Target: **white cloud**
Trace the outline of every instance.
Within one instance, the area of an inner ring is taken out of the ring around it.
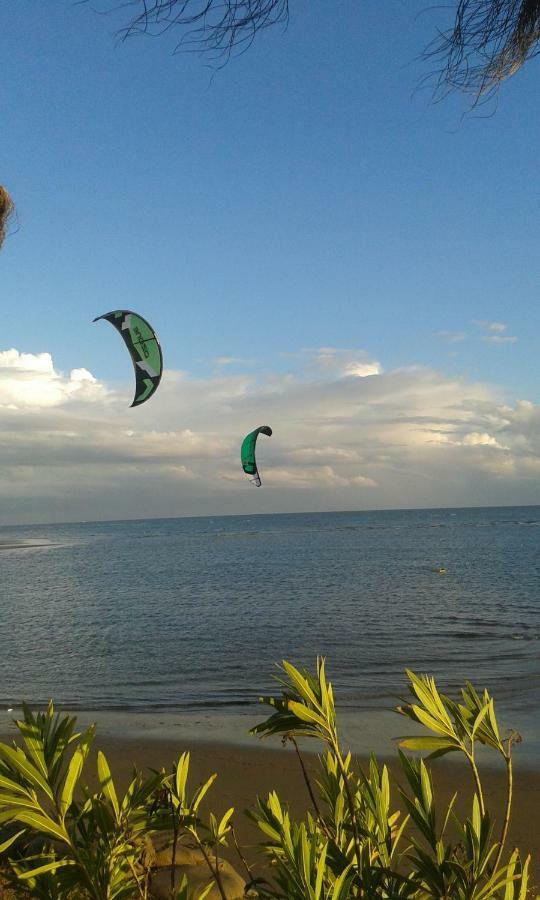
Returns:
[[[364,363],[355,361],[348,363],[345,367],[343,374],[348,376],[361,377],[366,377],[380,374],[381,370],[380,364],[377,362]]]
[[[25,353],[21,353],[13,348],[0,352],[0,369],[7,370],[13,369],[18,371],[37,372],[51,374],[54,372],[51,354],[45,352],[37,354]]]
[[[381,364],[369,356],[365,350],[345,349],[330,347],[323,347],[312,349],[305,349],[301,352],[314,368],[320,371],[344,376],[367,377],[380,374],[382,370]]]
[[[472,324],[473,324],[487,331],[494,333],[503,333],[508,328],[507,324],[495,321],[481,320],[473,320]]]
[[[474,320],[473,323],[488,333],[481,336],[482,341],[494,344],[512,344],[517,342],[517,337],[504,334],[508,326],[503,323],[494,321],[493,322],[482,320]]]
[[[213,361],[215,365],[219,367],[223,367],[233,365],[252,365],[254,360],[245,359],[240,357],[230,356],[219,356],[215,357]]]
[[[54,370],[51,354],[43,352],[38,354],[20,353],[14,349],[0,351],[0,405],[15,409],[26,407],[39,409],[61,405],[76,397],[80,399],[96,398],[102,400],[107,392],[104,386],[94,378],[90,372],[83,368],[73,369],[67,377]]]
[[[465,332],[450,331],[444,330],[440,330],[442,331],[435,332],[435,336],[449,343],[461,342],[465,340],[467,336]]]
[[[525,399],[508,405],[493,387],[414,366],[384,373],[380,364],[361,351],[321,348],[301,354],[306,368],[297,374],[256,376],[239,373],[201,379],[166,370],[160,389],[147,405],[130,410],[131,384],[122,392],[110,388],[81,367],[64,374],[56,370],[50,355],[0,351],[0,508],[3,521],[37,521],[211,513],[266,512],[283,510],[540,502],[540,407]],[[241,438],[260,423],[272,425],[274,436],[260,438],[257,450],[264,488],[251,488],[238,463]]]
[[[481,339],[486,342],[497,344],[512,344],[517,342],[517,336],[509,336],[497,334],[493,335],[483,335]]]
[[[470,432],[464,436],[462,443],[466,446],[491,446],[500,449],[507,449],[500,444],[498,440],[486,432]]]

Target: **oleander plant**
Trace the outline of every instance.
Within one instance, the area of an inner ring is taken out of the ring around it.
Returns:
[[[183,752],[169,771],[135,772],[126,790],[120,794],[104,754],[93,750],[95,726],[77,734],[75,718],[56,713],[52,703],[41,713],[24,706],[18,741],[0,744],[0,897],[36,897],[45,900],[156,898],[179,900],[235,900],[246,897],[286,900],[345,900],[349,898],[477,900],[524,900],[535,897],[529,873],[529,859],[507,846],[513,794],[513,748],[518,735],[500,736],[492,697],[467,683],[456,701],[440,693],[432,677],[407,672],[410,700],[397,707],[397,713],[421,726],[418,734],[400,739],[399,758],[401,777],[396,780],[373,756],[364,770],[340,744],[332,687],[326,677],[324,659],[318,659],[314,672],[303,671],[284,661],[279,671],[280,694],[261,699],[272,708],[269,717],[251,730],[257,735],[278,735],[294,747],[310,810],[299,820],[275,791],[256,799],[247,813],[262,836],[259,856],[249,862],[235,836],[232,807],[222,816],[203,812],[215,774],[195,787],[190,786],[190,754]],[[448,805],[437,802],[429,760],[450,753],[460,755],[472,776],[466,816],[456,814],[456,794]],[[505,810],[498,822],[490,811],[477,758],[479,745],[500,756],[506,785]],[[314,768],[300,747],[306,739],[315,739],[323,749]],[[243,878],[229,865],[232,854],[237,853]]]

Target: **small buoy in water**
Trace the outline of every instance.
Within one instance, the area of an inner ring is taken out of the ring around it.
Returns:
[[[441,575],[446,574],[446,568],[444,567],[440,567],[436,570],[437,574]]]
[[[7,709],[8,714],[9,713],[13,712],[13,708],[9,707]]]

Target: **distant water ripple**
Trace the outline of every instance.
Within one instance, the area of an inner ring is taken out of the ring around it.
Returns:
[[[0,657],[0,705],[7,706],[26,698],[39,703],[49,698],[75,709],[166,709],[244,706],[271,689],[275,661],[285,658],[311,666],[317,653],[324,654],[342,706],[357,708],[392,704],[403,691],[405,668],[433,673],[451,690],[467,679],[494,692],[502,706],[509,704],[528,721],[540,713],[540,507],[518,508],[312,514],[160,520],[0,529],[0,554],[3,651]]]

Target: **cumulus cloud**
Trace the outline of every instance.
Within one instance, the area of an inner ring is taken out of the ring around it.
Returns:
[[[381,364],[370,356],[366,351],[357,349],[346,349],[331,347],[323,347],[319,348],[307,348],[302,351],[303,358],[312,367],[319,371],[343,376],[366,377],[380,374],[382,370]]]
[[[204,379],[166,370],[159,390],[148,404],[130,410],[131,384],[121,391],[99,381],[86,369],[58,372],[49,353],[29,354],[12,349],[0,352],[0,508],[3,521],[36,521],[330,509],[540,502],[540,407],[525,399],[509,405],[492,386],[444,376],[432,369],[410,367],[386,372],[366,352],[321,347],[299,354],[305,365],[298,373],[255,375],[227,372]],[[257,450],[264,488],[252,488],[238,464],[241,437],[261,423],[273,426],[273,438],[261,438]]]
[[[75,397],[103,400],[107,392],[104,386],[87,370],[83,368],[73,369],[67,377],[55,371],[51,355],[47,353],[34,354],[20,353],[14,348],[0,352],[0,405],[16,409],[23,407],[39,409],[58,406]]]
[[[488,446],[495,447],[499,449],[507,449],[494,437],[486,432],[478,433],[480,432],[470,432],[464,436],[462,443],[466,446]]]

